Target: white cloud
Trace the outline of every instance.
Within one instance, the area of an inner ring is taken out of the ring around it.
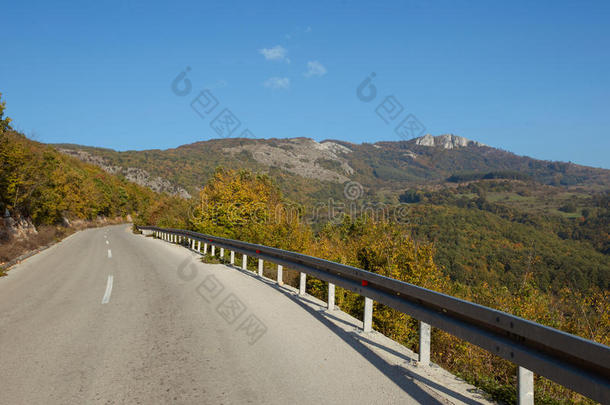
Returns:
[[[320,62],[316,61],[310,61],[307,63],[308,71],[304,74],[306,77],[321,76],[326,75],[327,71],[326,69]]]
[[[286,77],[272,77],[268,79],[263,83],[264,87],[275,89],[288,89],[290,86],[290,79]]]
[[[290,59],[287,56],[287,49],[286,49],[280,45],[277,45],[271,48],[264,48],[259,50],[259,53],[263,55],[266,60],[285,61],[286,63],[290,63]]]

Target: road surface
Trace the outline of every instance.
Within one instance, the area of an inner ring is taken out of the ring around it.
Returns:
[[[311,297],[298,298],[293,288],[278,288],[273,282],[225,265],[200,263],[197,254],[179,246],[132,233],[129,226],[121,225],[82,231],[14,267],[0,282],[0,404],[192,404],[383,403],[477,403],[485,401],[479,393],[438,367],[417,367],[410,352],[377,333],[361,334],[358,321],[339,311],[326,312],[321,302]]]

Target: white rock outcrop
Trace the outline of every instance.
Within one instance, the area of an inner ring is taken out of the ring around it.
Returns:
[[[416,145],[432,147],[441,147],[445,149],[453,149],[471,146],[486,146],[485,144],[475,141],[473,141],[463,137],[450,134],[441,135],[437,136],[433,136],[429,134],[423,136],[415,139]]]
[[[286,139],[275,140],[273,144],[266,142],[256,142],[233,147],[222,148],[224,153],[237,154],[243,151],[248,151],[256,161],[267,166],[274,166],[303,177],[341,183],[348,181],[348,176],[355,172],[342,155],[353,152],[348,148],[335,142],[329,141],[319,143],[312,139],[306,138],[290,138]]]

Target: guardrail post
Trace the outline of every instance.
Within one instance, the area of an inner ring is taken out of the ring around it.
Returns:
[[[518,397],[517,399],[518,405],[534,405],[534,376],[533,372],[529,370],[519,366],[518,369]]]
[[[243,254],[242,259],[242,268],[243,270],[247,270],[247,255]]]
[[[262,277],[263,275],[263,261],[262,259],[258,259],[258,273],[259,277]]]
[[[278,265],[277,268],[277,282],[279,286],[283,285],[283,267],[282,265]]]
[[[195,241],[196,240],[192,239],[192,249],[195,250]]]
[[[211,256],[215,256],[215,245],[211,245]]]
[[[204,242],[204,255],[207,254],[208,248],[208,244]]]
[[[371,298],[365,297],[364,306],[363,332],[371,332],[372,330],[372,321],[373,305],[373,301]]]
[[[430,362],[430,355],[431,333],[431,326],[423,322],[419,321],[419,364],[423,366],[429,366]]]
[[[234,265],[235,261],[235,253],[236,252],[232,251],[230,253],[230,264],[233,265]]]
[[[304,295],[306,292],[306,273],[301,272],[300,275],[299,291],[299,295]]]
[[[331,283],[328,283],[328,308],[326,308],[330,311],[334,310],[335,304],[335,285]]]
[[[197,244],[197,251],[200,252],[201,252],[201,241],[198,241]]]
[[[223,258],[224,256],[224,248],[220,248],[220,258]]]

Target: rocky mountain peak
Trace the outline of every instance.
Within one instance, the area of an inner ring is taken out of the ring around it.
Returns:
[[[471,146],[487,146],[485,144],[462,137],[451,134],[447,134],[436,136],[428,134],[415,139],[416,145],[434,147],[441,147],[445,149],[453,149]]]

